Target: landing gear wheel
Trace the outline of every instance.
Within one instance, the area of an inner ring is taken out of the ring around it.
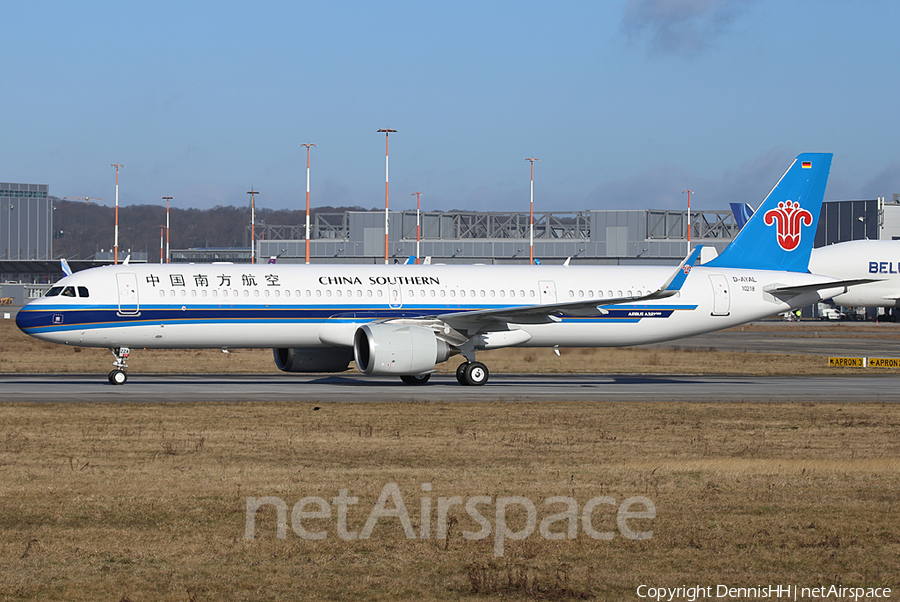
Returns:
[[[108,376],[109,384],[117,385],[121,385],[127,383],[127,376],[126,372],[122,370],[117,369],[111,371]]]
[[[471,362],[465,367],[464,374],[465,384],[472,386],[480,386],[485,384],[488,380],[489,376],[489,372],[486,366],[480,362]]]
[[[124,385],[127,381],[127,376],[125,369],[127,366],[126,361],[130,355],[130,349],[126,347],[119,348],[111,348],[110,350],[116,358],[116,360],[113,364],[115,368],[109,373],[108,378],[110,384],[117,385]]]
[[[403,382],[408,385],[425,385],[429,380],[432,374],[423,374],[419,375],[403,375],[400,377]]]
[[[456,372],[456,378],[460,385],[467,385],[465,378],[465,371],[469,364],[469,362],[463,362],[457,367]]]

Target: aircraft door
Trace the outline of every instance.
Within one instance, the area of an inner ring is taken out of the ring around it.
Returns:
[[[540,295],[540,304],[553,304],[557,302],[555,282],[551,281],[539,281]]]
[[[135,273],[121,273],[116,275],[118,290],[119,315],[139,315],[139,305],[137,285],[137,279]]]
[[[711,315],[716,316],[727,316],[730,312],[730,299],[728,283],[726,276],[719,274],[715,274],[709,276],[713,291],[713,309]]]
[[[387,292],[389,301],[389,305],[391,309],[398,309],[402,307],[402,297],[401,286],[398,284],[389,284],[387,287]]]

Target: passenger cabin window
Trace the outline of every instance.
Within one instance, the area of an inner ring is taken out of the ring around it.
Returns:
[[[89,296],[89,292],[87,288],[88,287],[81,286],[77,287],[78,292],[78,296],[84,298],[88,298]]]
[[[52,297],[60,295],[63,289],[63,287],[62,287],[56,286],[58,287],[51,287],[47,292],[44,297]]]

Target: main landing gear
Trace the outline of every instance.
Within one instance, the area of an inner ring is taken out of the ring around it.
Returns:
[[[117,385],[124,385],[127,381],[127,374],[124,369],[128,366],[125,362],[130,355],[130,349],[126,347],[110,349],[116,358],[114,363],[115,369],[109,373],[108,378],[110,384]]]
[[[466,361],[459,365],[456,372],[457,381],[462,385],[467,386],[477,386],[484,385],[488,380],[489,376],[489,372],[487,368],[483,363],[475,361],[470,362]],[[400,375],[401,381],[408,385],[425,385],[429,380],[432,374],[423,374],[419,375]]]
[[[485,384],[489,378],[489,373],[488,369],[483,363],[475,361],[468,361],[459,365],[456,371],[456,378],[461,385],[468,386],[480,386]]]

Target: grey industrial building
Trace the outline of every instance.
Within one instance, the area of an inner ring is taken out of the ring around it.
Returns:
[[[700,244],[722,250],[738,232],[732,211],[693,211],[689,219],[686,210],[595,210],[535,213],[534,256],[542,263],[563,263],[636,265],[641,263],[676,264],[687,254],[688,220],[692,247]],[[53,203],[47,185],[1,183],[0,194],[0,282],[4,282],[2,296],[13,296],[17,302],[40,294],[47,285],[63,276],[58,260],[52,255]],[[529,214],[512,212],[428,212],[419,214],[419,257],[430,257],[433,263],[523,264],[529,261]],[[351,211],[343,213],[315,213],[311,228],[311,261],[315,263],[382,263],[384,259],[384,212]],[[890,203],[880,199],[825,202],[815,239],[815,247],[851,240],[868,239],[900,239],[900,199],[896,194]],[[305,226],[257,224],[257,262],[276,257],[279,263],[305,262]],[[415,211],[390,212],[389,262],[402,262],[416,254],[417,215]],[[250,262],[249,223],[246,248],[172,249],[172,262]],[[110,253],[89,260],[69,261],[73,269],[78,270],[113,262]],[[141,261],[147,254],[134,254],[131,261]]]
[[[676,264],[687,255],[688,219],[692,247],[701,244],[722,251],[738,232],[732,211],[694,211],[689,216],[685,210],[590,210],[579,212],[536,213],[534,232],[534,256],[542,262],[559,264],[569,258],[571,263],[628,265],[645,263]],[[475,212],[423,212],[419,218],[420,257],[431,257],[434,263],[529,263],[529,215],[525,213]],[[379,263],[384,261],[384,214],[379,212],[347,212],[340,214],[318,214],[311,228],[311,259],[318,263]],[[825,202],[821,214],[815,242],[816,247],[852,240],[869,239],[900,239],[900,205],[896,196],[892,204],[880,199]],[[279,262],[305,261],[305,234],[302,226],[279,226],[257,225],[259,258],[277,257]],[[404,211],[390,213],[388,260],[401,262],[416,254],[416,212]],[[198,261],[203,254],[194,249],[193,254],[179,251],[172,253],[177,260]],[[222,249],[218,249],[207,260],[226,260]]]
[[[535,213],[534,256],[543,263],[560,263],[571,257],[571,263],[602,264],[676,263],[687,254],[687,216],[685,211],[646,210],[590,211]],[[530,255],[530,229],[528,213],[500,212],[423,212],[420,216],[420,258],[431,257],[433,263],[528,264]],[[372,211],[317,215],[310,242],[311,256],[318,263],[380,263],[384,261],[384,213]],[[305,261],[305,242],[302,227],[268,226],[256,226],[261,239],[257,241],[258,255],[263,259],[276,256],[279,262]],[[692,243],[715,246],[720,250],[737,234],[732,212],[716,212],[696,212],[691,215]],[[416,211],[390,213],[388,260],[402,262],[416,253]]]
[[[44,184],[30,184],[0,183],[0,256],[5,260],[48,260],[53,258],[52,246],[53,234],[53,214],[52,203],[49,193],[49,186]]]

